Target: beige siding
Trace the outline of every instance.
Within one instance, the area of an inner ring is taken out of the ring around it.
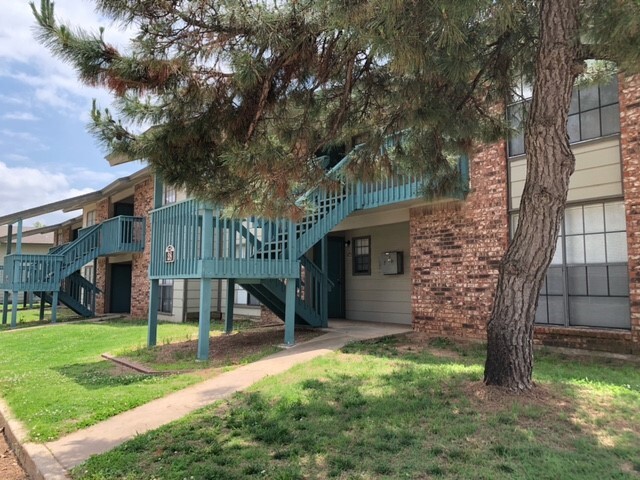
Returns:
[[[613,138],[574,147],[574,153],[576,157],[576,169],[570,180],[568,202],[621,195],[622,193],[619,139]],[[526,172],[526,159],[510,161],[510,180],[511,208],[518,209],[524,185]]]
[[[346,253],[345,303],[347,319],[354,320],[411,324],[411,282],[409,268],[409,222],[404,222],[382,226],[352,230],[346,232],[345,240],[350,240],[355,237],[370,236],[372,253],[371,266],[371,275],[356,276],[352,275],[352,253],[349,247]],[[379,259],[382,253],[389,251],[403,251],[404,273],[399,275],[383,275],[380,270]]]

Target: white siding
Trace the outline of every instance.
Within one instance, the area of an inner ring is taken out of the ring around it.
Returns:
[[[372,256],[371,261],[371,275],[352,276],[352,257],[351,246],[346,250],[345,271],[345,302],[347,319],[354,320],[411,324],[411,279],[409,261],[409,222],[347,231],[344,239],[349,240],[355,237],[370,236]],[[399,275],[383,275],[380,270],[379,259],[382,253],[389,251],[403,251],[404,273]]]
[[[573,148],[576,159],[576,169],[570,180],[568,202],[622,195],[619,139],[615,138],[583,145],[578,145]],[[524,186],[526,171],[526,159],[510,161],[510,182],[511,208],[515,209],[519,208],[521,196]]]

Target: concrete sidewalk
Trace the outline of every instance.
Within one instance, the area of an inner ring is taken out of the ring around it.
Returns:
[[[411,330],[411,326],[348,321],[332,321],[325,335],[277,353],[254,363],[246,365],[123,413],[88,428],[43,445],[27,444],[23,445],[44,479],[67,479],[66,471],[85,461],[92,455],[103,453],[138,435],[176,420],[194,411],[247,388],[265,377],[281,373],[296,365],[338,349],[351,342],[407,332]]]

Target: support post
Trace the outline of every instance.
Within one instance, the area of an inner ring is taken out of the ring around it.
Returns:
[[[148,322],[148,330],[147,347],[154,347],[157,343],[158,314],[159,300],[159,279],[152,279],[150,283],[149,301]]]
[[[321,325],[324,329],[328,327],[328,238],[325,234],[321,241],[321,265],[322,277],[321,282],[322,282],[320,303]]]
[[[40,292],[40,299],[39,316],[39,320],[42,321],[44,320],[45,306],[45,292]]]
[[[22,245],[23,223],[22,219],[19,219],[17,225],[16,249],[16,254],[21,254],[22,252]]]
[[[19,299],[19,292],[17,291],[13,291],[12,294],[12,305],[11,324],[11,328],[15,328],[17,325],[17,315]]]
[[[3,296],[3,305],[2,320],[2,324],[6,324],[7,320],[9,300],[9,292],[5,289]],[[10,255],[12,250],[12,243],[13,225],[9,223],[7,230],[7,238],[6,255]]]
[[[59,293],[58,291],[54,291],[53,293],[52,291],[52,302],[51,319],[51,323],[56,323],[57,321],[57,313],[58,299]]]
[[[147,347],[152,347],[157,345],[158,313],[159,303],[159,279],[153,279],[150,281],[149,298]],[[160,208],[163,202],[163,184],[161,176],[155,173],[154,180],[153,209]],[[95,286],[97,282],[97,260],[94,260],[93,277],[93,282]],[[93,307],[95,313],[95,296],[94,294]],[[150,215],[146,221],[150,221]]]
[[[225,315],[225,320],[224,329],[226,334],[232,333],[233,329],[234,300],[235,298],[235,279],[228,279],[227,284],[226,308]]]
[[[295,310],[296,288],[296,279],[294,278],[287,279],[286,292],[285,321],[285,343],[288,347],[294,345],[295,341]]]
[[[5,290],[3,293],[3,298],[2,319],[2,323],[3,325],[7,323],[8,310],[9,296],[9,292]]]
[[[198,346],[197,359],[201,361],[206,361],[209,356],[209,343],[211,311],[211,278],[202,278],[200,281],[200,298]],[[201,253],[202,258],[210,258],[213,254],[213,212],[211,208],[205,208],[201,210],[202,218],[202,230]]]
[[[209,353],[210,318],[211,316],[211,279],[207,278],[203,278],[200,282],[200,297],[199,320],[198,346],[197,355],[197,359],[201,361],[208,361]]]

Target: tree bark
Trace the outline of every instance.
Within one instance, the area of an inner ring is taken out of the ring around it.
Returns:
[[[484,380],[487,385],[498,385],[514,391],[525,391],[532,388],[533,348],[533,330],[538,297],[549,265],[553,257],[559,230],[564,214],[570,176],[574,171],[575,159],[569,145],[567,122],[573,84],[582,67],[578,59],[579,48],[579,0],[541,0],[540,5],[540,35],[536,61],[536,77],[525,132],[525,143],[527,155],[527,176],[520,206],[519,223],[512,241],[501,263],[493,311],[488,324],[488,347]]]

